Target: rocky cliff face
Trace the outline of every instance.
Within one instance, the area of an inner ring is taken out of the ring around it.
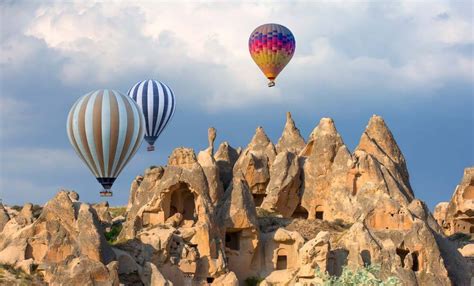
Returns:
[[[474,271],[474,167],[465,168],[461,182],[456,187],[450,202],[440,202],[435,208],[434,216],[437,222],[441,227],[443,232],[450,237],[450,239],[456,243],[456,246],[461,254],[468,260],[472,274]]]
[[[435,209],[435,216],[438,222],[443,228],[444,232],[449,235],[456,233],[474,234],[474,167],[464,169],[464,175],[460,183],[456,188],[450,202],[442,202],[437,205]]]
[[[404,285],[469,285],[472,274],[467,261],[457,249],[457,245],[445,237],[444,231],[458,231],[459,221],[468,219],[472,226],[472,170],[468,169],[451,202],[437,207],[434,218],[423,202],[417,199],[410,185],[406,161],[392,134],[381,116],[372,116],[354,153],[347,148],[332,119],[323,117],[305,142],[291,116],[287,113],[287,120],[281,137],[275,146],[259,126],[245,150],[235,149],[227,142],[221,143],[214,155],[215,128],[210,128],[208,134],[209,146],[197,155],[189,148],[176,148],[170,156],[167,165],[149,168],[132,182],[125,218],[111,218],[108,204],[90,205],[79,202],[77,194],[63,191],[47,203],[39,215],[30,204],[17,213],[9,213],[6,208],[0,207],[0,263],[11,265],[42,277],[52,285],[238,285],[245,285],[246,281],[263,280],[260,285],[317,285],[323,282],[319,273],[339,276],[345,267],[355,269],[370,265],[379,265],[381,280],[393,275]],[[122,229],[112,245],[105,242],[104,232],[109,238],[114,229]]]

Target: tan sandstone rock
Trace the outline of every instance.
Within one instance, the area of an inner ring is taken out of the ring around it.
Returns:
[[[210,195],[208,179],[203,168],[199,163],[192,149],[184,148],[176,148],[169,158],[168,166],[164,167],[158,176],[148,179],[146,174],[136,192],[142,192],[147,194],[135,208],[135,203],[128,214],[121,233],[119,239],[123,240],[136,238],[139,246],[142,249],[138,263],[143,266],[146,261],[156,264],[163,276],[175,284],[180,285],[187,279],[191,279],[197,283],[218,274],[223,268],[223,260],[220,256],[220,233],[214,220],[212,203]],[[207,160],[213,157],[205,151]],[[193,273],[191,277],[186,277],[187,273]],[[148,184],[143,185],[146,179]]]
[[[237,278],[237,277],[234,272],[230,271],[230,272],[224,274],[220,276],[213,281],[211,285],[214,286],[237,286],[239,285],[239,281]]]
[[[286,112],[286,123],[282,134],[275,147],[278,154],[279,152],[286,151],[291,152],[297,154],[305,147],[305,142],[303,138],[300,133],[299,129],[295,125],[295,123],[292,117],[290,112]]]
[[[61,191],[51,200],[45,205],[43,211],[37,220],[23,228],[10,228],[10,231],[3,231],[0,235],[0,253],[7,252],[13,249],[17,249],[16,255],[18,259],[24,260],[31,258],[37,263],[56,263],[64,261],[70,255],[77,257],[81,255],[86,256],[93,260],[105,263],[111,262],[114,256],[103,235],[97,217],[89,205],[71,201],[67,192]]]
[[[96,204],[91,205],[96,212],[99,219],[103,225],[108,225],[112,223],[112,217],[109,212],[109,205],[107,201]]]
[[[364,151],[374,156],[380,163],[384,165],[401,185],[401,190],[403,191],[404,195],[411,199],[414,195],[409,182],[409,177],[405,159],[392,134],[382,117],[375,115],[373,115],[368,124],[361,138],[356,150]]]
[[[160,272],[155,265],[149,262],[146,262],[143,271],[141,278],[145,286],[173,286],[173,283],[165,278]]]
[[[14,218],[18,225],[24,226],[32,223],[34,220],[35,219],[33,213],[33,204],[30,203],[26,203],[21,210],[18,215]]]
[[[301,268],[298,274],[298,277],[313,278],[315,273],[314,269],[318,267],[323,274],[326,270],[327,272],[328,264],[330,247],[329,240],[329,232],[322,231],[313,239],[305,243],[299,250],[299,265],[306,266],[303,268]]]
[[[270,168],[276,156],[276,151],[274,146],[265,133],[263,127],[258,127],[255,134],[246,149],[244,150],[234,166],[234,170],[233,173],[235,178],[236,172],[241,173],[246,181],[253,196],[254,200],[256,206],[260,206],[266,196],[265,191],[270,179]]]
[[[464,175],[460,183],[456,188],[452,198],[447,207],[443,227],[447,234],[453,234],[459,232],[469,234],[474,234],[474,167],[464,169]]]
[[[220,144],[218,149],[214,156],[217,165],[219,169],[219,176],[222,182],[224,189],[226,189],[232,181],[232,175],[234,165],[238,158],[240,154],[237,150],[230,146],[228,142],[224,142]]]
[[[53,264],[46,268],[44,276],[49,285],[54,286],[70,285],[73,286],[92,285],[115,286],[119,286],[118,276],[116,272],[116,267],[115,262],[111,262],[110,267],[106,266],[99,262],[91,259],[86,256],[81,256],[72,259]]]
[[[0,203],[0,233],[2,232],[4,227],[10,219],[10,217],[4,207],[3,204]]]
[[[265,278],[259,285],[262,286],[271,286],[275,285],[282,286],[288,286],[293,285],[296,281],[296,276],[295,278],[296,270],[294,269],[287,269],[283,270],[279,270],[271,272],[271,274],[266,277]]]
[[[212,204],[215,205],[222,197],[224,192],[223,185],[220,179],[219,174],[219,168],[214,158],[213,154],[214,146],[214,142],[216,135],[216,130],[213,128],[209,128],[209,146],[206,150],[199,152],[197,160],[201,166],[205,174],[207,181],[209,189],[209,194]]]
[[[208,130],[208,139],[209,147],[211,155],[211,157],[214,153],[214,143],[217,135],[216,130],[214,127],[210,127]]]
[[[289,217],[293,214],[300,202],[300,194],[299,194],[301,183],[301,170],[297,157],[294,153],[290,153],[286,151],[281,151],[276,157],[270,170],[270,180],[266,192],[266,196],[261,206],[262,208],[272,212],[276,212],[280,214],[284,217]]]
[[[338,151],[344,144],[341,137],[335,127],[333,120],[329,118],[323,118],[311,134],[308,142],[306,146],[299,155],[306,157],[303,170],[304,176],[303,186],[304,190],[301,201],[301,205],[308,213],[308,219],[323,218],[326,207],[324,203],[327,197],[331,195],[329,188],[330,183],[329,176],[331,171],[331,167],[336,157]]]
[[[311,134],[306,146],[288,113],[285,128],[276,148],[260,127],[243,153],[223,142],[214,155],[215,128],[208,131],[209,147],[196,156],[192,149],[180,147],[172,151],[167,166],[149,168],[132,182],[126,217],[114,224],[124,226],[113,248],[105,243],[99,221],[109,223],[107,205],[90,205],[79,202],[77,193],[60,192],[42,208],[27,204],[20,213],[11,208],[0,209],[0,228],[3,220],[3,229],[0,233],[0,262],[29,272],[34,269],[42,273],[46,281],[52,285],[243,285],[254,277],[265,278],[260,285],[320,285],[324,283],[315,270],[339,276],[344,268],[357,269],[367,265],[379,265],[381,279],[396,275],[403,285],[469,285],[474,267],[472,244],[466,241],[472,224],[472,210],[473,168],[468,168],[450,203],[438,206],[433,217],[423,201],[416,199],[410,185],[405,159],[392,134],[381,117],[372,116],[355,151],[349,150],[338,133],[331,118],[323,118]],[[466,233],[446,238],[439,225],[443,226],[446,233],[462,231]]]
[[[445,222],[447,210],[449,203],[450,202],[439,202],[435,207],[433,215],[439,225],[439,226],[443,227],[443,226]]]
[[[255,275],[254,266],[252,265],[258,242],[259,237],[256,211],[252,196],[246,182],[240,177],[234,177],[233,182],[226,191],[222,203],[218,206],[218,210],[217,214],[218,222],[221,227],[221,234],[225,249],[225,254],[227,258],[229,271],[234,271],[240,282],[251,276]]]

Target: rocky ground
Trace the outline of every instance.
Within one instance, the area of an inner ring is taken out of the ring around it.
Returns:
[[[78,193],[62,190],[43,207],[27,204],[20,208],[0,205],[0,284],[15,285],[303,285],[344,285],[348,283],[382,285],[471,285],[474,261],[474,207],[474,168],[468,168],[451,201],[438,205],[433,216],[423,202],[417,199],[410,185],[406,162],[392,134],[381,117],[372,116],[354,152],[349,152],[331,119],[323,118],[305,142],[289,113],[282,135],[275,146],[267,136],[260,126],[246,148],[234,148],[224,141],[214,153],[215,128],[208,129],[209,147],[196,155],[193,149],[180,147],[174,150],[165,166],[152,166],[132,181],[128,205],[124,207],[111,207],[106,203],[92,205],[80,202]]]

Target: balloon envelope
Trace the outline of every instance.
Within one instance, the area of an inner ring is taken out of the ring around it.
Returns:
[[[155,80],[145,80],[137,83],[129,90],[128,95],[130,97],[136,102],[143,113],[145,120],[145,140],[152,146],[168,124],[174,113],[176,108],[176,103],[174,94],[170,87],[163,83]]]
[[[137,104],[128,97],[114,90],[101,89],[84,95],[73,105],[68,116],[67,131],[71,144],[78,155],[106,190],[110,189],[114,181],[139,148],[143,139],[144,129],[144,118]]]
[[[270,81],[269,87],[274,85],[274,81],[278,75],[288,63],[291,59],[295,51],[296,45],[295,38],[289,29],[284,26],[277,24],[264,24],[255,29],[250,36],[249,41],[249,49],[251,56],[255,62]]]

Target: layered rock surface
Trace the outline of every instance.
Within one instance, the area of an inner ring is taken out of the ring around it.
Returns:
[[[242,152],[222,142],[214,154],[214,143],[218,132],[213,128],[208,129],[208,147],[196,155],[193,149],[181,147],[173,151],[166,166],[152,166],[132,181],[125,219],[111,217],[108,203],[92,205],[80,203],[76,193],[60,192],[40,212],[28,203],[20,212],[10,212],[0,204],[0,262],[37,274],[52,285],[237,285],[262,279],[261,285],[317,285],[324,282],[317,271],[337,276],[347,267],[355,269],[369,265],[379,265],[382,280],[393,275],[404,285],[469,285],[472,274],[467,261],[457,249],[458,245],[445,237],[444,231],[457,231],[456,222],[472,218],[472,200],[473,170],[468,169],[451,202],[438,206],[434,217],[422,201],[416,199],[410,184],[406,160],[384,120],[377,115],[371,118],[354,152],[347,148],[332,119],[322,118],[305,143],[291,116],[287,113],[287,120],[280,139],[275,146],[259,126],[251,141]],[[105,242],[104,230],[108,237],[117,226],[122,230],[112,245]],[[458,249],[468,257],[473,251],[468,244]]]
[[[449,236],[451,240],[455,242],[459,252],[468,260],[472,274],[474,271],[474,167],[465,168],[460,184],[456,186],[452,197],[449,202],[440,202],[435,208],[434,217],[444,233]]]
[[[7,223],[0,235],[0,263],[13,265],[28,272],[37,267],[43,274],[45,281],[53,285],[62,285],[66,284],[75,285],[103,282],[107,285],[114,285],[115,269],[105,266],[115,259],[114,253],[104,237],[97,214],[90,205],[81,203],[75,200],[75,194],[65,191],[61,191],[44,206],[41,215],[36,219],[32,216],[30,204],[26,204],[18,215]],[[76,276],[81,278],[81,282],[72,283],[69,279]],[[82,266],[78,267],[82,260]]]
[[[465,168],[463,177],[460,183],[456,188],[450,202],[442,202],[437,205],[435,209],[435,216],[438,222],[443,228],[446,234],[450,235],[456,233],[474,234],[474,167]]]

